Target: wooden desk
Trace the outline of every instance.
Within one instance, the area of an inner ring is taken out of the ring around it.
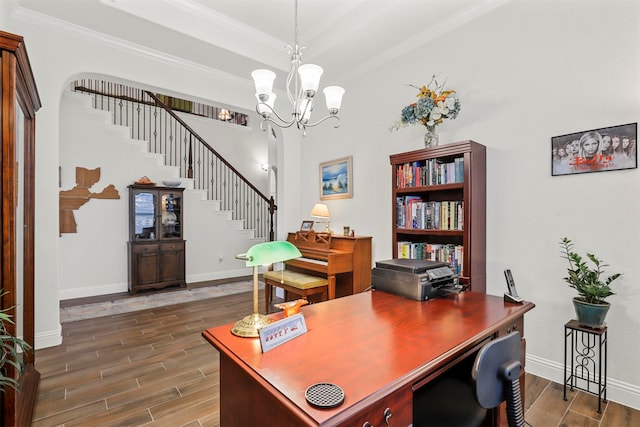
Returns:
[[[308,306],[302,308],[308,328],[307,333],[263,354],[258,339],[239,338],[231,334],[231,324],[205,330],[202,335],[220,351],[220,425],[225,427],[259,425],[324,426],[362,426],[366,420],[375,426],[385,425],[382,412],[389,407],[392,413],[392,426],[410,425],[413,420],[413,391],[462,360],[471,356],[488,340],[517,328],[523,334],[523,315],[535,306],[531,303],[518,304],[504,303],[503,298],[472,292],[422,302],[406,299],[379,291],[369,291]],[[305,389],[318,382],[335,383],[344,389],[345,399],[342,405],[332,409],[317,409],[309,405],[305,398]]]

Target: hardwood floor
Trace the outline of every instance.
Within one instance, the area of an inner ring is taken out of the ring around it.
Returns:
[[[233,322],[250,313],[252,305],[250,292],[212,299],[63,324],[63,345],[36,351],[36,366],[42,376],[33,426],[138,426],[147,425],[170,426],[219,426],[219,372],[217,351],[201,337],[202,330],[217,325]],[[602,414],[597,414],[597,398],[582,392],[570,393],[568,402],[563,401],[561,385],[527,374],[526,387],[526,420],[535,427],[564,426],[603,427],[640,426],[640,412],[612,402],[604,404]],[[264,294],[260,291],[262,308]]]

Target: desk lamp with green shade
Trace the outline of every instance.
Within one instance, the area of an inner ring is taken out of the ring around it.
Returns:
[[[258,312],[258,267],[261,265],[266,265],[291,259],[303,256],[296,246],[287,241],[272,241],[254,245],[244,254],[237,255],[236,258],[246,260],[246,267],[253,267],[253,313],[247,316],[235,323],[231,330],[232,334],[242,337],[259,337],[258,330],[272,322],[270,318]]]

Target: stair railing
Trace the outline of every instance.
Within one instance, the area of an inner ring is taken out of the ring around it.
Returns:
[[[174,166],[180,168],[180,176],[193,179],[194,189],[206,190],[208,199],[220,201],[220,209],[231,211],[233,220],[242,220],[246,228],[255,230],[255,237],[274,240],[274,214],[277,208],[273,196],[267,197],[239,172],[187,124],[167,105],[156,95],[146,90],[106,81],[91,79],[82,79],[71,82],[71,90],[91,94],[93,107],[112,112],[113,124],[130,128],[132,139],[147,141],[149,151],[164,155],[166,165]]]

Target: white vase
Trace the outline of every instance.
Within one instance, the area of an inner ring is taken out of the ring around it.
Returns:
[[[438,146],[439,142],[438,135],[435,130],[435,126],[431,127],[427,126],[426,129],[424,137],[425,148],[430,148]]]

